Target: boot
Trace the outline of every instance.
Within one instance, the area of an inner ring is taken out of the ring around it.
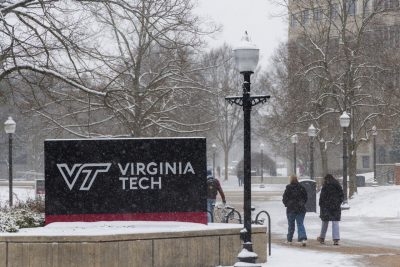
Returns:
[[[325,244],[325,239],[320,237],[317,237],[317,242],[318,240],[320,244]]]
[[[336,240],[332,240],[334,241],[334,245],[339,245],[339,240],[338,239],[334,239]]]

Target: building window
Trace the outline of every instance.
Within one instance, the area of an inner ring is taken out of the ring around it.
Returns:
[[[362,156],[362,168],[366,169],[370,168],[370,156]]]
[[[296,27],[296,24],[297,20],[296,22],[297,19],[295,14],[292,14],[290,20],[290,26],[292,27]]]
[[[391,9],[399,7],[399,0],[375,0],[375,8],[378,9]]]
[[[332,4],[330,7],[330,11],[331,19],[335,19],[338,18],[339,14],[339,5],[337,4]]]
[[[348,13],[346,13],[350,16],[354,16],[356,12],[356,0],[346,0],[346,8]]]
[[[384,0],[384,3],[385,9],[391,9],[395,8],[399,6],[399,1],[397,0]]]
[[[321,21],[323,17],[323,10],[320,8],[316,9],[313,10],[314,15],[313,17],[314,21]]]
[[[371,1],[369,0],[364,0],[362,4],[363,4],[364,15],[365,14],[366,14],[370,13],[370,7]]]
[[[302,21],[303,25],[304,25],[308,23],[310,18],[308,17],[310,17],[309,14],[309,10],[304,10],[302,13]]]
[[[381,147],[378,148],[378,152],[377,155],[378,153],[377,159],[377,163],[386,163],[386,152],[385,148],[381,146]]]

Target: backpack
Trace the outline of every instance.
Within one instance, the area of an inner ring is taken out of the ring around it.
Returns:
[[[211,199],[215,199],[217,194],[217,188],[216,179],[212,177],[208,177],[207,180],[207,198]]]

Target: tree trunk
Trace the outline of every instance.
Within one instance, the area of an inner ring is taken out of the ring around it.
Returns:
[[[356,192],[357,194],[356,172],[357,174],[357,154],[356,147],[353,142],[352,144],[349,145],[349,173],[349,199],[351,199]]]
[[[320,143],[319,145],[320,149],[321,159],[322,173],[319,173],[319,176],[320,174],[323,178],[326,174],[330,173],[328,171],[328,161],[327,150],[325,148],[325,143]]]
[[[228,179],[228,171],[229,155],[229,151],[228,149],[224,149],[224,167],[225,165],[224,173],[225,177],[224,180],[227,181]]]

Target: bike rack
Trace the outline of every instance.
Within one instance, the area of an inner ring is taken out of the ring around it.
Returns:
[[[267,215],[268,219],[268,235],[269,251],[269,256],[271,256],[271,220],[270,216],[268,212],[264,210],[263,210],[261,211],[257,214],[257,215],[255,219],[256,223],[258,220],[258,218],[260,214],[265,213]]]
[[[229,206],[225,207],[230,210],[229,211],[225,216],[225,223],[228,223],[229,216],[235,212],[236,211],[239,216],[239,224],[242,224],[242,217],[240,213],[241,212],[239,212],[234,208]]]

